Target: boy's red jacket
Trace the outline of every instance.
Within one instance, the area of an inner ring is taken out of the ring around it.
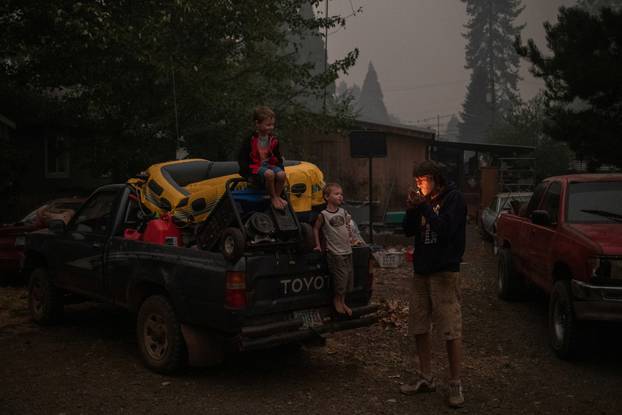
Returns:
[[[238,160],[241,176],[246,177],[251,174],[257,174],[261,164],[258,146],[258,134],[253,134],[250,139],[243,142],[239,153]],[[280,152],[279,141],[275,136],[269,136],[269,153],[268,164],[283,168],[283,159]]]

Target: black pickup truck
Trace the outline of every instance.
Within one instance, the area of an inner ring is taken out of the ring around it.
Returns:
[[[325,333],[372,325],[376,319],[376,306],[370,304],[373,277],[369,270],[370,253],[367,247],[354,247],[354,289],[346,298],[353,311],[352,318],[338,318],[332,308],[332,286],[322,254],[276,249],[246,253],[235,264],[225,260],[220,252],[205,251],[195,247],[160,245],[124,238],[124,229],[135,228],[140,207],[127,184],[102,186],[92,194],[67,225],[59,221],[51,222],[48,229],[29,234],[27,238],[24,268],[29,274],[29,308],[35,322],[46,325],[58,322],[62,317],[64,304],[74,298],[95,300],[111,303],[132,311],[136,317],[136,337],[140,353],[147,367],[157,372],[170,373],[186,365],[218,365],[227,349],[252,350],[290,343],[321,342]]]

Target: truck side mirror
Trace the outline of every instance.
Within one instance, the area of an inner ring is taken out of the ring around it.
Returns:
[[[534,224],[544,226],[550,226],[551,224],[551,219],[549,214],[548,211],[544,210],[534,210],[531,214],[531,219]]]
[[[65,230],[65,223],[63,220],[59,219],[51,219],[48,224],[48,228],[51,232],[56,233],[63,233]]]

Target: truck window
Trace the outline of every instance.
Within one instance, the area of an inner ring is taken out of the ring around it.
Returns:
[[[569,184],[568,193],[566,221],[570,223],[613,223],[622,221],[622,182],[618,181],[613,182],[577,182]]]
[[[543,200],[542,209],[548,211],[552,224],[558,223],[561,192],[561,184],[558,182],[553,182],[548,188]]]
[[[71,225],[71,229],[81,233],[89,233],[106,234],[109,230],[111,225],[112,211],[117,196],[117,192],[111,191],[105,191],[97,194],[87,202],[76,214],[75,219]]]
[[[536,188],[524,212],[524,216],[529,218],[532,212],[537,209],[537,208],[548,183],[546,182],[541,182]]]

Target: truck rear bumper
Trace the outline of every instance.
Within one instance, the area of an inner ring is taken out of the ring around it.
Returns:
[[[572,291],[575,299],[574,304],[574,310],[578,319],[583,320],[596,320],[622,322],[622,286],[609,286],[593,285],[572,279]]]
[[[377,321],[377,317],[376,313],[378,309],[378,305],[369,305],[365,306],[352,308],[353,313],[351,317],[340,319],[332,319],[314,327],[305,327],[302,319],[293,319],[280,322],[243,327],[240,335],[237,339],[237,348],[244,351],[261,349],[289,343],[300,342],[316,338],[327,333],[363,327],[371,325]]]

